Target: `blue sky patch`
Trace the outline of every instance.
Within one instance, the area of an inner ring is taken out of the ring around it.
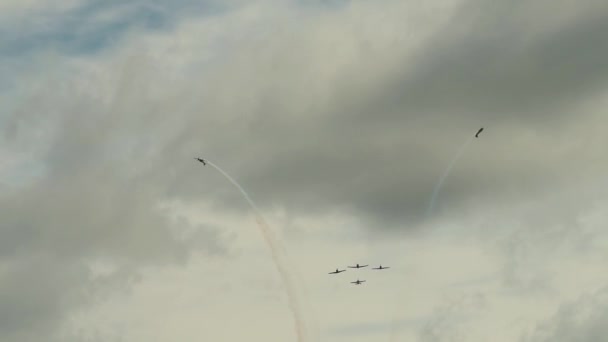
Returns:
[[[178,19],[187,16],[199,16],[218,14],[228,7],[215,2],[193,1],[189,0],[167,1],[134,1],[128,2],[112,0],[106,1],[90,1],[79,7],[53,17],[26,18],[18,24],[0,29],[0,59],[12,58],[30,54],[36,51],[46,49],[53,49],[69,54],[86,54],[95,53],[111,45],[118,40],[131,29],[156,30],[170,29]],[[36,27],[37,23],[43,22],[47,23],[44,28]]]

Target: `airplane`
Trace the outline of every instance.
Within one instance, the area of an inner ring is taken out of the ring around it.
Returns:
[[[356,264],[356,266],[347,266],[350,268],[361,268],[366,267],[369,265],[364,265],[360,266],[359,264]]]
[[[373,268],[371,269],[378,270],[388,269],[391,267],[384,267],[381,265],[377,268]]]
[[[359,285],[366,281],[367,280],[360,281],[362,280],[358,280],[354,282],[350,282],[353,284]]]
[[[347,270],[340,270],[336,269],[336,271],[328,273],[329,274],[337,274],[345,271]]]
[[[198,158],[194,158],[197,160],[205,165],[206,165],[206,163],[204,159]]]
[[[479,134],[484,130],[483,126],[482,129],[481,127],[475,135],[476,138],[478,138]]]

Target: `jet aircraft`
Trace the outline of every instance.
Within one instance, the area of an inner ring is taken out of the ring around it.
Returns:
[[[369,266],[367,265],[361,265],[361,266],[358,264],[355,265],[357,266],[347,266],[350,268],[361,268]]]
[[[327,273],[330,274],[337,274],[345,271],[347,270],[339,270],[337,269],[333,272]]]
[[[206,161],[204,159],[198,158],[194,158],[197,160],[205,165],[206,165]]]
[[[356,285],[360,285],[367,280],[362,280],[362,281],[360,280],[356,280],[358,281],[352,282],[351,283]]]
[[[380,266],[376,268],[372,268],[372,269],[377,270],[389,269],[391,267],[383,267],[381,264]]]
[[[483,126],[482,129],[481,127],[475,135],[476,138],[478,138],[479,134],[484,130]]]

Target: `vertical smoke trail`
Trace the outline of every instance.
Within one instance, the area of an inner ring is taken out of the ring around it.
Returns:
[[[430,216],[434,208],[435,204],[436,198],[444,182],[447,178],[451,170],[473,139],[475,137],[470,137],[460,148],[457,153],[448,166],[444,173],[435,187],[427,210],[427,216]]]
[[[270,249],[272,258],[286,288],[289,306],[292,312],[297,336],[297,341],[301,342],[305,341],[307,336],[306,331],[306,323],[302,311],[297,289],[293,278],[289,273],[290,266],[287,257],[286,252],[275,235],[273,234],[272,230],[263,217],[254,202],[240,185],[229,175],[218,166],[207,160],[204,161],[214,168],[233,184],[241,193],[255,213],[256,221],[266,243]]]

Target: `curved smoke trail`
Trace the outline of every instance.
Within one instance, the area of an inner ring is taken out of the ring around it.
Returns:
[[[298,296],[298,292],[293,278],[289,273],[290,268],[286,253],[279,241],[253,201],[242,187],[229,175],[218,166],[205,159],[205,162],[214,168],[219,172],[239,190],[255,213],[256,221],[266,243],[270,249],[273,261],[277,269],[286,288],[289,307],[292,312],[297,336],[299,342],[305,341],[307,336],[306,331],[306,323],[302,312],[300,300]]]
[[[427,210],[427,216],[430,216],[434,208],[436,199],[439,192],[444,182],[448,177],[451,170],[456,163],[460,158],[463,153],[474,138],[472,135],[461,147],[457,153],[448,166],[444,173],[435,187],[432,195],[430,201],[429,206]]]

